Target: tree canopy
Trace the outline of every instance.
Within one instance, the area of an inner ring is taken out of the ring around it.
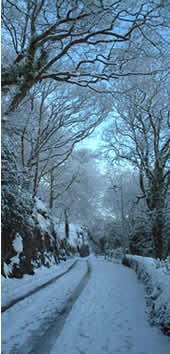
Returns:
[[[2,0],[2,37],[6,44],[2,47],[5,57],[10,50],[10,56],[2,65],[2,90],[15,86],[6,113],[13,112],[37,83],[48,80],[54,80],[59,86],[64,83],[73,84],[101,91],[110,83],[122,77],[132,75],[150,75],[159,69],[153,66],[153,70],[148,71],[147,66],[141,72],[139,64],[135,69],[128,68],[127,63],[134,62],[138,56],[150,56],[149,50],[142,49],[143,41],[158,54],[160,50],[157,41],[163,41],[160,28],[167,28],[167,22],[164,9],[168,5],[164,1],[123,1],[97,0],[93,1],[75,0],[54,1],[40,0],[20,1],[16,4],[13,0]]]

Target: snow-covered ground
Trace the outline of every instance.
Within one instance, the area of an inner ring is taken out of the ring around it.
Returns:
[[[40,268],[34,269],[35,273],[32,277],[32,275],[23,275],[25,276],[21,279],[11,278],[4,278],[2,275],[1,286],[1,302],[2,306],[5,306],[15,299],[25,295],[30,291],[34,290],[35,289],[60,274],[64,272],[75,262],[76,258],[75,257],[70,259],[65,262],[61,262],[60,264],[56,264],[52,266],[49,268],[42,266]]]
[[[135,270],[139,279],[143,281],[145,285],[147,293],[145,296],[148,306],[148,310],[151,323],[160,326],[164,332],[170,336],[170,269],[168,269],[168,264],[170,267],[170,264],[165,262],[159,263],[161,262],[156,261],[152,258],[148,257],[126,255],[125,263]]]
[[[100,257],[89,256],[88,261],[91,266],[91,272],[88,283],[76,301],[71,306],[67,315],[67,311],[67,305],[70,300],[75,288],[80,282],[87,269],[87,258],[80,259],[76,266],[68,273],[46,288],[18,303],[2,314],[2,354],[25,354],[29,353],[40,354],[125,354],[170,354],[170,338],[163,335],[158,328],[150,326],[145,310],[144,289],[142,283],[137,280],[135,272],[131,269],[115,263],[109,262]],[[55,275],[52,269],[48,269],[48,277]],[[62,326],[62,314],[66,313]],[[33,280],[37,284],[36,276],[32,276]],[[42,271],[42,277],[44,283],[44,271]],[[61,332],[57,329],[61,327]],[[13,281],[9,278],[8,282]],[[39,280],[41,277],[39,271]]]
[[[48,327],[51,322],[55,319],[57,313],[61,311],[72,291],[78,284],[85,272],[86,268],[86,263],[80,261],[77,267],[57,280],[54,284],[52,284],[31,296],[13,306],[2,314],[2,353],[5,354],[9,353],[13,354],[20,353],[24,354],[29,353],[34,341],[34,334],[41,336],[47,330],[46,326]],[[42,274],[38,273],[43,283],[46,277],[47,278],[42,270]],[[26,348],[24,343],[31,338],[30,344],[28,348]],[[30,289],[28,285],[27,290],[31,289],[33,284],[30,283]],[[51,277],[54,276],[54,271],[51,270]],[[37,284],[35,279],[33,281],[35,287]],[[48,275],[50,278],[50,271]]]

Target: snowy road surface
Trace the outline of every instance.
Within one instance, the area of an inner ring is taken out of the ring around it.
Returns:
[[[170,354],[170,338],[165,336],[156,328],[149,325],[145,311],[144,296],[144,290],[143,286],[136,278],[134,271],[119,264],[115,264],[105,261],[101,258],[88,257],[88,263],[86,259],[81,259],[73,269],[48,287],[18,303],[2,314],[2,354],[25,354],[29,353],[40,354],[139,354]]]

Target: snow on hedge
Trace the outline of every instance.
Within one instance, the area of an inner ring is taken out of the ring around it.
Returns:
[[[152,258],[147,257],[126,255],[122,261],[123,264],[130,267],[134,269],[137,274],[138,278],[142,280],[146,287],[146,303],[147,303],[150,322],[155,325],[158,325],[166,335],[170,336],[170,256],[164,261],[159,261]]]

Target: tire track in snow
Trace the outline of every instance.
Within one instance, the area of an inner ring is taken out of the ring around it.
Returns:
[[[71,311],[74,304],[77,300],[86,286],[89,280],[91,272],[91,267],[88,261],[86,261],[87,265],[87,268],[86,272],[79,283],[73,291],[64,306],[61,310],[56,312],[56,317],[52,316],[52,320],[48,323],[44,324],[37,330],[33,333],[33,337],[29,338],[29,339],[22,347],[17,353],[19,354],[24,352],[24,348],[33,347],[29,354],[49,354],[53,346],[56,342],[57,337],[59,336],[64,326],[66,320],[68,316]],[[47,329],[44,331],[44,327]]]
[[[58,279],[66,274],[74,268],[78,261],[77,259],[68,269],[55,277],[51,279],[45,283],[28,292],[28,293],[11,301],[11,302],[4,306],[2,306],[1,311],[2,313],[9,309],[10,308],[14,305],[23,300],[39,291],[44,288],[53,283]]]

